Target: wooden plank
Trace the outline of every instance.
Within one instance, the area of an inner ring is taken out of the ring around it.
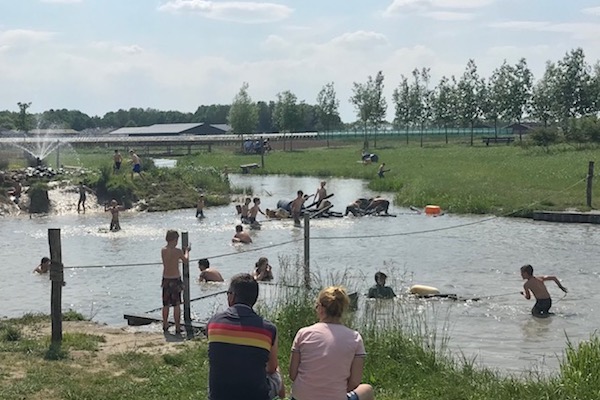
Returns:
[[[152,323],[162,323],[162,318],[158,316],[154,316],[149,314],[124,314],[124,318],[128,321],[128,326],[137,326],[148,325]],[[205,331],[206,329],[206,323],[201,322],[192,320],[189,325],[193,328],[198,330]],[[174,321],[175,320],[171,319],[168,321],[169,325],[174,325]],[[189,326],[185,322],[181,324],[187,327]]]

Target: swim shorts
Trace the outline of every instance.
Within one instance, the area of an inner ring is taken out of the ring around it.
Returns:
[[[139,164],[135,164],[133,167],[133,172],[138,173],[142,172],[141,171],[141,165]]]
[[[181,302],[181,293],[183,290],[183,283],[181,278],[163,278],[161,286],[162,288],[162,294],[163,306],[167,307],[170,306],[178,306]]]
[[[114,169],[116,170],[120,170],[121,164],[121,162],[115,162],[114,165]]]
[[[548,299],[538,299],[535,304],[531,311],[533,315],[544,315],[548,314],[549,310],[552,306],[552,302],[551,298],[546,298]]]

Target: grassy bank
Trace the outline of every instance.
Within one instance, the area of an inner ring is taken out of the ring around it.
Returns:
[[[92,400],[123,399],[206,398],[208,366],[206,340],[202,338],[179,343],[165,343],[162,334],[135,334],[83,322],[67,325],[61,357],[48,357],[50,337],[48,317],[27,315],[23,318],[0,321],[0,399],[87,399]],[[443,344],[438,347],[431,341],[431,333],[424,335],[422,329],[410,329],[411,323],[406,318],[420,318],[415,314],[403,314],[404,323],[381,326],[366,319],[348,318],[347,323],[361,331],[368,354],[363,379],[375,387],[377,400],[432,399],[513,400],[519,398],[544,399],[598,399],[600,388],[597,366],[600,361],[600,342],[596,337],[577,346],[568,345],[559,372],[549,377],[531,375],[525,378],[507,377],[479,367],[468,361],[452,359],[444,350]],[[315,322],[314,301],[315,292],[298,289],[281,293],[271,307],[263,306],[263,311],[277,324],[279,331],[281,369],[286,373],[292,339],[299,328]],[[421,326],[421,322],[414,320],[412,326]],[[290,383],[287,379],[288,394]]]
[[[498,145],[469,147],[464,145],[446,145],[432,143],[425,147],[407,147],[397,142],[379,142],[377,149],[371,149],[390,170],[383,179],[377,177],[378,164],[364,165],[360,163],[360,145],[332,148],[314,148],[289,152],[274,152],[265,156],[265,168],[252,173],[284,174],[296,176],[343,177],[365,179],[369,181],[369,188],[376,192],[394,192],[396,205],[422,207],[428,204],[438,204],[446,211],[458,213],[485,213],[527,215],[534,209],[563,210],[571,208],[585,210],[585,181],[589,161],[600,159],[600,149],[593,147],[580,148],[564,145],[548,148]],[[236,154],[230,150],[218,150],[193,157],[185,157],[182,162],[228,169],[233,172],[239,172],[239,165],[256,162],[260,165],[260,156]]]

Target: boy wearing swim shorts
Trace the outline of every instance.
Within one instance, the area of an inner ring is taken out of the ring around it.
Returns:
[[[531,299],[531,292],[537,301],[531,311],[532,315],[538,317],[547,317],[552,304],[552,300],[544,282],[553,280],[563,292],[567,293],[567,289],[562,285],[556,276],[533,276],[533,267],[530,265],[525,265],[520,268],[522,278],[527,280],[524,285],[524,289],[521,293],[527,300]]]
[[[161,249],[161,256],[163,265],[162,290],[162,296],[163,306],[162,310],[163,328],[164,333],[168,331],[168,327],[169,307],[172,305],[176,331],[176,335],[181,333],[180,318],[181,312],[180,308],[181,300],[181,294],[183,290],[183,284],[179,268],[179,261],[185,262],[189,262],[189,253],[190,249],[189,245],[186,249],[181,249],[176,247],[178,242],[179,236],[178,232],[174,230],[168,230],[166,236],[167,245]]]

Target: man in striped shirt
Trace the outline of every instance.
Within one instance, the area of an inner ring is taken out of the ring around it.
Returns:
[[[275,325],[255,313],[253,307],[258,297],[258,284],[250,274],[238,274],[232,278],[227,295],[229,308],[225,311],[214,315],[210,320],[207,327],[209,346],[208,351],[210,371],[209,376],[209,400],[271,400],[278,396],[284,397],[285,393],[278,370],[278,359],[277,331]]]

